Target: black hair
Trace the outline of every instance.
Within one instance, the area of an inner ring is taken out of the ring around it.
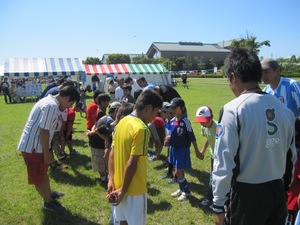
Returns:
[[[136,101],[139,96],[143,91],[140,89],[135,91],[134,92],[134,98]]]
[[[69,97],[69,102],[73,101],[78,102],[80,99],[80,94],[75,86],[74,86],[69,85],[65,86],[60,89],[59,96],[64,97]]]
[[[154,109],[155,108],[161,108],[163,103],[163,101],[161,97],[157,92],[153,90],[148,89],[144,91],[138,96],[137,101],[136,101],[134,109],[138,110],[136,111],[141,111],[148,105],[152,105]]]
[[[236,48],[238,49],[233,49],[226,58],[224,62],[224,66],[225,74],[231,82],[233,78],[233,74],[234,74],[239,77],[240,80],[245,83],[250,82],[261,82],[262,73],[262,69],[260,61],[256,53],[256,52],[249,48]]]
[[[128,78],[125,78],[124,82],[127,84],[128,84],[132,81],[134,80],[130,77],[126,77]]]
[[[126,116],[130,114],[133,110],[134,109],[134,105],[133,103],[123,102],[121,106],[118,110],[116,117],[118,119],[122,118],[120,117],[122,116]]]
[[[93,96],[93,100],[95,101],[97,99],[98,95],[102,93],[100,90],[95,90]]]
[[[104,93],[102,93],[98,95],[97,100],[98,104],[100,105],[101,102],[110,101],[111,99],[109,95]]]
[[[137,81],[141,81],[146,82],[146,78],[142,76],[141,76],[137,78]]]

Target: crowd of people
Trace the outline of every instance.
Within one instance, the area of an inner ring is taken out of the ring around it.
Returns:
[[[72,147],[72,131],[76,111],[86,112],[86,133],[91,151],[91,159],[92,169],[99,174],[99,182],[107,186],[106,198],[112,205],[112,214],[111,219],[113,224],[146,224],[147,208],[147,162],[159,160],[163,146],[167,148],[167,161],[162,161],[162,166],[167,168],[167,172],[162,178],[170,178],[170,182],[178,184],[178,190],[169,194],[180,201],[186,201],[192,194],[184,171],[192,167],[190,147],[193,146],[196,158],[203,160],[208,147],[210,152],[210,176],[206,196],[198,203],[213,210],[214,214],[214,224],[247,225],[269,225],[295,224],[298,217],[300,185],[299,165],[297,152],[300,144],[300,87],[298,82],[281,76],[278,63],[272,59],[263,59],[261,62],[255,52],[247,48],[232,50],[225,60],[224,68],[229,88],[237,97],[222,107],[218,121],[214,119],[213,112],[209,106],[200,106],[194,118],[189,115],[185,102],[174,88],[164,85],[156,86],[147,82],[145,77],[109,80],[108,94],[95,88],[92,101],[85,107],[84,90],[67,83],[56,83],[45,91],[43,97],[34,105],[27,121],[18,146],[24,158],[28,173],[28,183],[35,185],[37,192],[44,198],[44,208],[53,211],[64,211],[65,207],[56,200],[64,194],[51,189],[47,172],[48,164],[55,168],[62,169],[54,156],[61,160],[66,157],[65,144],[69,147],[70,155],[81,154]],[[199,149],[190,119],[201,125],[201,134],[206,138]],[[267,85],[263,91],[259,86],[261,80]]]

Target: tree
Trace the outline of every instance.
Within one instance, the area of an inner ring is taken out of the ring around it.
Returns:
[[[146,57],[143,55],[142,56],[138,56],[133,58],[132,61],[133,64],[149,64],[153,63],[153,59],[150,59]]]
[[[82,63],[85,64],[102,64],[102,61],[97,57],[87,57],[86,60],[82,60]]]
[[[199,61],[199,65],[198,69],[200,70],[204,70],[206,65],[204,61],[204,60],[203,56],[201,56]]]
[[[249,47],[254,50],[258,55],[259,52],[261,47],[264,46],[271,46],[269,40],[266,40],[262,42],[258,42],[256,41],[256,37],[251,34],[248,32],[247,31],[246,35],[247,36],[240,39],[237,39],[233,40],[229,48],[233,49],[238,48],[245,47]]]
[[[212,69],[216,66],[215,62],[213,58],[212,58],[208,60],[206,64],[206,68],[208,69]]]
[[[123,63],[130,64],[131,62],[130,56],[127,54],[110,54],[109,56],[108,54],[107,63],[110,64],[121,64]]]

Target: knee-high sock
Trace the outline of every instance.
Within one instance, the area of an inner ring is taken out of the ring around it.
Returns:
[[[189,186],[188,188],[188,183],[185,177],[185,175],[183,178],[178,180],[178,183],[181,191],[186,193],[190,193]]]

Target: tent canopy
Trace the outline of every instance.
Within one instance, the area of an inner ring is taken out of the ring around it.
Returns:
[[[4,76],[15,77],[27,77],[48,76],[61,76],[80,75],[84,75],[85,72],[79,58],[10,58],[5,60],[4,71]]]
[[[139,75],[146,74],[160,74],[167,73],[168,71],[163,65],[159,64],[106,64],[94,65],[84,64],[87,76],[88,75],[105,75],[110,74],[114,75],[129,74],[141,74]]]
[[[151,83],[158,85],[164,84],[169,86],[171,83],[171,79],[167,69],[163,65],[159,64],[100,64],[94,65],[86,64],[84,65],[86,72],[86,76],[83,81],[90,85],[91,81],[91,76],[98,76],[101,82],[105,83],[105,79],[108,77],[112,77],[125,78],[129,76],[135,79],[140,76],[145,76],[146,80]]]

